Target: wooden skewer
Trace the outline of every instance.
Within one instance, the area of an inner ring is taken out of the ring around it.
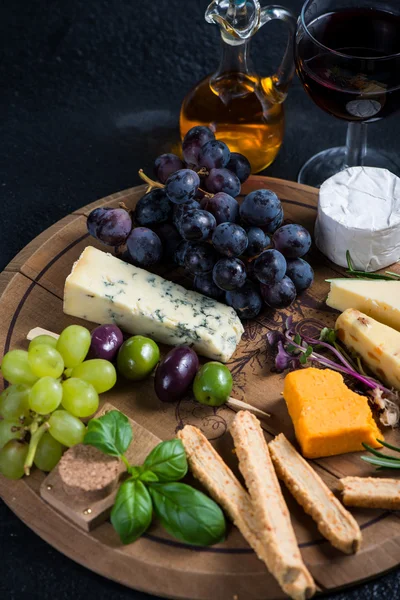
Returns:
[[[237,412],[241,410],[247,410],[256,416],[263,418],[269,418],[270,414],[263,411],[241,400],[231,397],[230,397],[226,403],[232,409]],[[52,337],[58,339],[59,335],[55,333],[40,327],[36,327],[29,331],[26,337],[30,341],[35,338],[41,335],[47,335]]]
[[[53,332],[47,330],[40,327],[36,327],[36,328],[30,330],[25,338],[30,341],[39,336],[43,335],[47,335],[57,339],[59,338],[59,335]]]

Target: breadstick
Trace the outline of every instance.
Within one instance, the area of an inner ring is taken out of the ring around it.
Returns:
[[[240,411],[235,417],[231,426],[230,431],[233,437],[240,468],[248,488],[254,509],[258,528],[258,532],[264,552],[263,559],[269,570],[277,580],[283,589],[291,598],[298,599],[310,598],[315,592],[315,584],[302,559],[290,518],[289,512],[283,497],[260,423],[255,416],[246,411]]]
[[[316,523],[321,534],[335,547],[347,554],[355,553],[359,549],[362,538],[360,528],[350,512],[346,510],[316,472],[309,464],[296,450],[283,434],[279,434],[269,445],[270,454],[278,477],[283,481],[296,500],[313,519]]]
[[[340,478],[340,485],[343,492],[343,501],[345,505],[350,506],[396,510],[400,509],[400,480],[386,478],[375,478],[351,477]]]
[[[269,545],[261,534],[261,524],[256,520],[254,507],[249,495],[242,486],[230,469],[211,445],[199,429],[193,426],[187,425],[178,433],[178,437],[183,443],[191,470],[195,476],[204,486],[215,500],[219,503],[261,560],[269,567],[270,561],[270,550]],[[305,600],[313,595],[315,589],[312,580],[305,593],[299,593],[297,589],[293,591],[291,581],[284,584],[284,590],[294,600]],[[293,565],[286,572],[288,579],[292,580],[302,576],[302,571],[299,567],[298,561],[293,561]]]

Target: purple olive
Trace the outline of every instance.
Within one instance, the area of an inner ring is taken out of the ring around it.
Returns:
[[[164,402],[173,402],[184,396],[187,392],[191,385],[199,367],[199,361],[196,353],[188,346],[180,346],[171,350],[159,364],[155,374],[155,391],[158,398]]]
[[[115,359],[119,349],[123,342],[123,335],[120,329],[116,325],[111,324],[107,325],[101,325],[94,329],[91,334],[91,343],[89,351],[89,358],[99,358],[111,361]]]

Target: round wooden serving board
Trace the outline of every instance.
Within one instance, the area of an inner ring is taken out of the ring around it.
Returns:
[[[197,600],[277,600],[286,597],[236,529],[230,524],[226,542],[210,548],[194,548],[174,540],[157,525],[152,525],[147,534],[134,544],[123,547],[108,521],[88,533],[84,532],[42,500],[38,491],[45,474],[35,469],[30,477],[13,482],[0,476],[0,495],[18,517],[50,544],[79,563],[109,578],[136,589],[164,597]],[[12,261],[0,276],[0,356],[12,348],[27,348],[26,336],[29,330],[38,326],[57,332],[77,320],[63,314],[62,305],[64,281],[85,246],[92,245],[107,250],[87,234],[85,216],[96,206],[116,206],[122,201],[131,209],[144,192],[144,185],[102,199],[64,218],[33,241]],[[310,259],[316,274],[315,283],[285,311],[265,311],[256,319],[246,324],[244,336],[229,366],[234,376],[234,395],[272,414],[270,420],[263,423],[267,439],[282,431],[294,442],[294,433],[282,395],[283,375],[273,374],[266,336],[268,330],[280,328],[289,313],[301,327],[310,328],[321,323],[332,327],[336,316],[324,303],[329,286],[324,280],[344,273],[313,249]],[[314,523],[284,490],[303,556],[321,591],[330,591],[377,575],[400,564],[400,520],[396,513],[374,510],[353,510],[363,532],[363,547],[356,556],[345,556],[322,538]],[[196,424],[216,446],[229,464],[237,470],[229,428],[234,413],[227,407],[212,409],[186,399],[177,404],[163,404],[156,399],[151,379],[139,384],[118,383],[114,390],[101,396],[161,439],[170,439],[186,423]],[[312,231],[316,215],[318,190],[290,182],[257,176],[250,179],[243,187],[243,193],[264,187],[274,190],[283,202],[285,218],[302,224]],[[377,473],[355,453],[313,461],[313,466],[331,488],[335,490],[338,478],[348,475],[369,475]],[[400,444],[399,432],[385,432],[386,440]],[[183,279],[172,268],[162,273],[166,278]]]

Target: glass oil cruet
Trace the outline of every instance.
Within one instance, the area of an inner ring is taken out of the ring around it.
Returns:
[[[269,6],[261,8],[259,0],[214,0],[207,8],[205,17],[207,22],[217,24],[220,28],[222,44],[222,55],[218,70],[201,81],[188,93],[183,102],[180,117],[180,130],[182,138],[190,128],[196,125],[208,125],[214,130],[217,138],[225,142],[233,152],[239,152],[245,155],[250,162],[254,173],[262,170],[273,162],[282,144],[284,132],[284,113],[283,104],[294,73],[293,52],[293,42],[296,25],[296,19],[290,11],[280,6]],[[289,39],[282,62],[276,74],[268,77],[260,77],[253,69],[249,55],[250,39],[264,25],[274,19],[284,20],[289,29]]]

